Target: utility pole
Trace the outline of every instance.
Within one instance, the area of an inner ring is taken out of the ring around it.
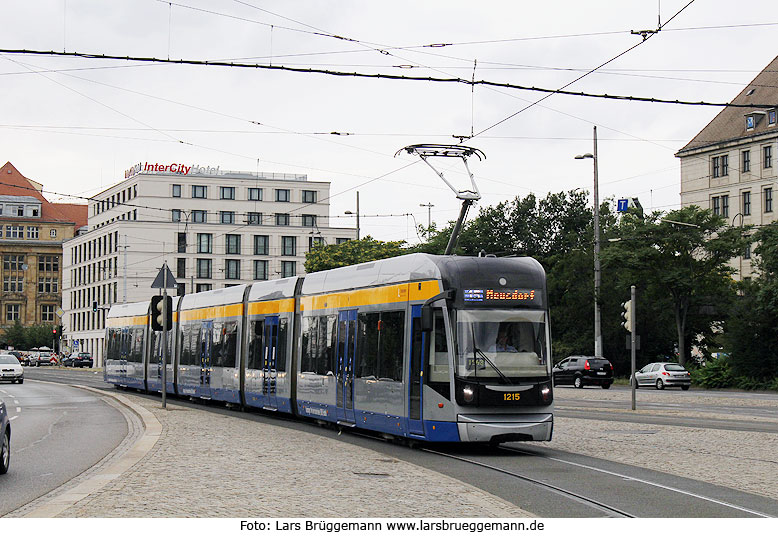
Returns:
[[[127,240],[127,236],[125,233],[124,238],[124,254],[123,259],[124,265],[123,288],[124,288],[123,295],[123,304],[127,304],[127,246],[128,248]]]
[[[632,392],[631,401],[631,406],[632,410],[636,410],[636,392],[637,382],[635,377],[636,363],[636,337],[635,332],[636,320],[636,288],[633,284],[631,287],[631,302],[632,316],[630,316],[631,362],[631,371],[632,375],[631,379],[633,380],[631,391]]]
[[[431,208],[435,205],[430,202],[431,203],[424,204],[420,204],[420,207],[427,207],[428,209],[428,226],[427,239],[429,239],[431,227]]]

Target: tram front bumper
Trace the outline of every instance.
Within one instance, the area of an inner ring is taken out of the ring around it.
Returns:
[[[503,415],[472,414],[458,415],[457,422],[460,439],[464,442],[499,443],[514,441],[550,441],[553,429],[553,415],[549,412],[539,414]]]

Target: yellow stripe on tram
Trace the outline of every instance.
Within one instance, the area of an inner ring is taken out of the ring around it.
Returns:
[[[400,302],[425,300],[440,293],[440,286],[438,280],[399,284],[320,295],[301,297],[301,311],[306,311],[328,309],[338,309],[371,305],[391,304]]]

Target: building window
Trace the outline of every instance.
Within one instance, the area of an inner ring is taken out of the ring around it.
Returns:
[[[772,111],[768,111],[768,125],[772,126],[776,124],[776,110],[770,110]]]
[[[172,222],[180,222],[181,220],[181,210],[179,209],[175,209],[171,210],[171,218]]]
[[[192,223],[207,223],[207,212],[204,210],[192,210]]]
[[[718,157],[713,157],[712,162],[712,175],[715,179],[716,178],[720,177],[720,158]]]
[[[263,200],[263,196],[262,188],[248,188],[248,200],[253,201],[261,201]]]
[[[727,195],[722,195],[721,198],[721,215],[725,218],[729,216],[729,196]]]
[[[282,236],[282,256],[296,256],[296,237]]]
[[[27,228],[27,239],[38,239],[39,237],[39,227],[29,226]]]
[[[39,264],[38,268],[39,272],[59,272],[59,258],[60,257],[56,256],[43,255],[38,257]]]
[[[50,237],[52,238],[56,238],[57,236],[57,230],[55,229],[51,229],[50,232]]]
[[[742,153],[742,164],[741,171],[744,172],[750,172],[750,150],[744,150]]]
[[[316,203],[317,193],[316,191],[304,190],[302,192],[302,202],[307,203]]]
[[[262,223],[262,213],[254,212],[251,212],[247,213],[247,223],[250,225],[261,225]]]
[[[264,260],[254,260],[254,280],[268,280],[268,262]]]
[[[208,283],[197,283],[196,286],[196,292],[201,292],[208,291],[212,290],[212,284]]]
[[[230,211],[224,211],[220,212],[220,222],[223,224],[234,224],[235,218],[234,219],[235,213],[236,212]]]
[[[178,258],[177,261],[177,272],[176,277],[179,278],[185,278],[186,276],[186,259],[184,258]]]
[[[713,214],[715,215],[719,215],[721,214],[720,203],[720,197],[716,196],[712,198],[712,206]]]
[[[44,277],[39,277],[38,282],[38,293],[58,293],[58,278]]]
[[[268,255],[269,243],[269,236],[265,235],[254,235],[254,255]]]
[[[289,214],[281,213],[277,214],[276,215],[276,225],[279,226],[288,226],[289,224]]]
[[[755,118],[753,115],[750,115],[746,116],[746,130],[750,130],[754,129],[755,125]]]
[[[764,168],[771,168],[772,166],[772,147],[770,146],[765,146],[763,149],[764,164]]]
[[[186,233],[177,233],[177,253],[186,253],[187,247],[187,242]]]
[[[277,189],[275,190],[276,196],[276,202],[289,202],[290,200],[290,190],[286,189]]]
[[[316,215],[303,215],[302,218],[302,225],[305,227],[315,227],[316,225]]]
[[[743,216],[747,216],[751,215],[751,199],[750,195],[751,195],[750,191],[746,191],[742,193],[742,202]]]
[[[227,259],[225,262],[225,278],[228,279],[235,280],[240,279],[240,260],[235,260]]]
[[[751,244],[747,244],[749,245],[746,245],[743,256],[744,259],[749,260],[751,259]]]
[[[235,187],[220,187],[220,199],[225,200],[235,200]]]
[[[324,244],[324,238],[319,236],[309,236],[309,251],[323,246]]]
[[[724,176],[728,176],[728,155],[725,155],[721,156],[721,175]]]
[[[23,271],[23,268],[25,257],[24,255],[3,255],[3,266],[4,270],[9,271]]]
[[[184,296],[185,294],[186,285],[182,282],[183,283],[177,283],[176,287],[177,295],[180,296]]]
[[[6,322],[13,322],[20,319],[20,304],[6,304]]]
[[[226,254],[240,254],[241,250],[241,236],[236,234],[226,234]]]
[[[53,323],[55,320],[55,305],[41,305],[41,322],[49,322]]]
[[[12,293],[19,293],[23,292],[24,280],[23,275],[13,274],[15,275],[5,275],[3,278],[3,292]]]
[[[172,196],[178,198],[182,197],[182,186],[179,184],[173,184],[172,187]]]
[[[207,186],[197,185],[192,185],[192,198],[207,198]]]
[[[6,238],[11,239],[24,239],[24,226],[6,225]]]
[[[197,236],[198,253],[204,253],[208,254],[212,253],[212,234],[208,233],[198,233]]]
[[[282,278],[292,277],[296,275],[296,262],[292,261],[282,261]]]
[[[764,199],[765,197],[764,206],[764,212],[768,213],[773,211],[773,188],[764,188]]]
[[[212,259],[197,259],[197,278],[206,278],[210,279],[212,276]]]
[[[336,238],[336,245],[339,245],[347,242],[351,240],[350,238]],[[718,197],[714,197],[714,201],[716,198]]]

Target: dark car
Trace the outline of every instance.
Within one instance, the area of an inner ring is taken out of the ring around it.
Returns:
[[[90,353],[83,352],[81,353],[73,354],[67,358],[62,361],[63,365],[67,367],[86,367],[91,368],[93,365],[93,360]]]
[[[8,471],[10,460],[10,447],[11,429],[4,402],[0,400],[0,475],[4,474]]]
[[[583,387],[586,385],[596,385],[600,386],[604,389],[608,389],[613,382],[614,374],[612,365],[606,358],[591,356],[571,356],[556,364],[552,370],[554,385],[567,384],[571,384],[577,388]]]

